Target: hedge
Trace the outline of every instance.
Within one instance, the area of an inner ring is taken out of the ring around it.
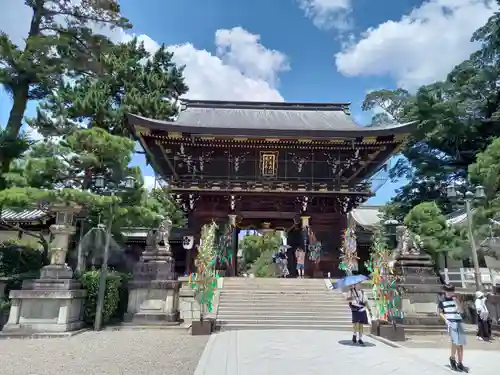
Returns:
[[[106,282],[106,289],[104,301],[103,316],[103,323],[106,324],[110,322],[113,318],[117,317],[117,313],[119,312],[120,302],[124,295],[123,289],[126,282],[127,275],[113,271],[108,271]],[[91,270],[78,275],[78,280],[82,283],[82,287],[87,291],[87,296],[84,305],[84,320],[88,325],[94,325],[97,302],[99,286],[100,274],[100,270]]]

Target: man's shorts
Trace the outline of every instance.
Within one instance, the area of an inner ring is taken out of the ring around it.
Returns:
[[[297,270],[304,270],[304,264],[297,264],[296,267]]]
[[[457,345],[465,345],[466,343],[466,336],[463,325],[461,322],[450,322],[449,329],[448,327],[449,334],[452,344]]]

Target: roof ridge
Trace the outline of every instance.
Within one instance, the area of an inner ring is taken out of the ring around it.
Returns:
[[[239,109],[261,109],[284,110],[319,110],[344,111],[348,111],[351,103],[347,102],[343,102],[339,103],[335,102],[328,103],[328,102],[323,103],[307,102],[289,102],[239,101],[200,100],[181,99],[181,103],[188,107],[201,108],[216,108]]]

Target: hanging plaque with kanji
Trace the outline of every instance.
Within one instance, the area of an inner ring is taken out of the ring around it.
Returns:
[[[277,151],[262,151],[260,154],[260,165],[261,173],[262,177],[277,177],[277,173],[278,153]]]

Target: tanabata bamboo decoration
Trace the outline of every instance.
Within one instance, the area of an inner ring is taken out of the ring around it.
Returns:
[[[215,263],[220,265],[222,264],[226,265],[226,268],[230,266],[233,254],[232,253],[232,233],[233,227],[230,225],[226,225],[224,229],[225,229],[221,236],[220,236],[218,249],[216,251]]]
[[[320,241],[318,241],[313,231],[309,228],[308,231],[308,242],[309,258],[312,262],[317,263],[320,261],[322,253],[322,245]]]
[[[399,285],[399,277],[394,273],[393,264],[391,253],[383,239],[383,233],[377,232],[374,236],[369,260],[364,264],[371,275],[373,286],[372,290],[375,303],[375,309],[379,320],[384,321],[394,321],[394,318],[403,318],[403,312],[401,308],[401,289]]]
[[[198,247],[198,253],[195,262],[196,272],[190,276],[190,282],[191,286],[195,292],[195,296],[200,304],[201,313],[200,316],[200,320],[203,320],[205,311],[211,312],[213,308],[213,300],[217,284],[218,275],[215,266],[217,261],[216,242],[216,234],[217,226],[214,221],[210,224],[204,225],[201,232],[201,239],[200,244]]]
[[[357,269],[358,262],[359,258],[357,255],[357,240],[355,232],[355,223],[352,215],[349,215],[347,228],[344,232],[343,244],[341,248],[340,263],[339,268],[344,271],[348,275],[352,275],[352,271]]]

